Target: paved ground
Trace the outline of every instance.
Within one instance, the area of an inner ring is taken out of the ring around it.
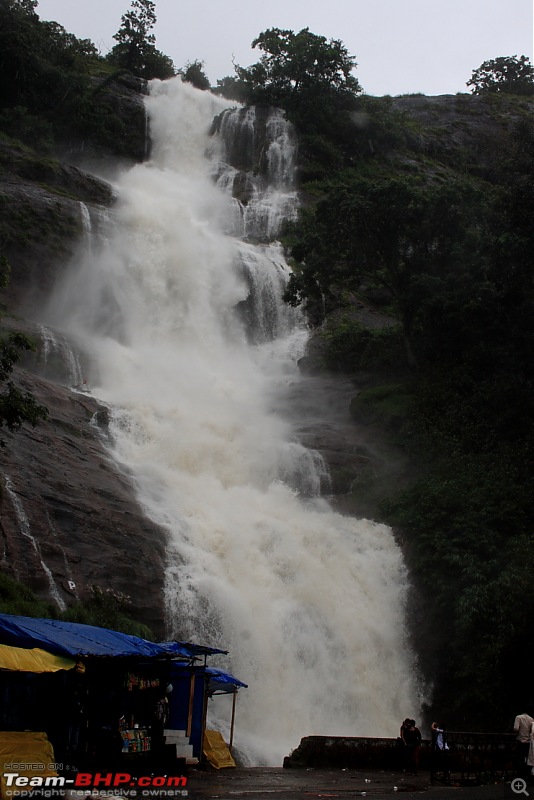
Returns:
[[[331,770],[266,768],[238,769],[214,771],[190,771],[188,783],[188,795],[191,800],[271,800],[314,800],[318,798],[339,798],[343,800],[366,797],[370,800],[381,797],[393,800],[394,794],[402,794],[402,800],[417,797],[421,800],[421,793],[426,793],[430,800],[522,800],[522,794],[513,794],[509,786],[501,783],[482,786],[431,786],[428,772],[415,776],[408,776],[402,773],[379,771]],[[528,786],[528,798],[534,800],[534,790]]]

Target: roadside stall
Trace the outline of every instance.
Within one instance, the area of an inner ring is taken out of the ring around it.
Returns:
[[[168,711],[178,669],[188,692],[178,691],[172,701],[173,713],[186,721],[183,731],[201,730],[204,724],[203,706],[192,701],[197,674],[205,674],[207,656],[224,652],[219,650],[181,642],[157,643],[111,630],[81,624],[0,614],[0,744],[8,739],[11,757],[13,733],[26,731],[43,734],[53,750],[52,762],[48,751],[47,762],[61,772],[82,768],[109,769],[145,764],[153,769],[183,758],[177,748],[165,739],[165,729],[170,723]],[[198,684],[204,686],[205,676]]]
[[[237,693],[240,688],[244,688],[248,686],[224,670],[205,665],[186,665],[175,662],[170,668],[170,683],[172,690],[168,697],[169,703],[169,717],[167,741],[175,734],[187,739],[191,747],[190,756],[200,762],[205,756],[204,740],[209,699],[217,694],[231,694],[233,698],[230,731],[230,750],[232,746]]]

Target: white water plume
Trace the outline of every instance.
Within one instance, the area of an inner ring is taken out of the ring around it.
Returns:
[[[92,252],[81,259],[55,297],[50,320],[62,323],[90,359],[92,391],[110,407],[115,456],[134,476],[145,512],[170,532],[166,583],[169,635],[227,649],[231,655],[220,664],[249,685],[239,696],[235,745],[250,764],[279,764],[306,734],[395,736],[406,713],[415,714],[416,697],[404,626],[405,571],[399,550],[387,526],[337,515],[317,494],[325,479],[323,459],[299,445],[289,424],[272,410],[284,387],[299,379],[295,356],[306,338],[298,315],[288,311],[264,274],[255,281],[254,272],[270,271],[276,286],[285,267],[280,248],[251,250],[241,231],[228,235],[233,213],[231,197],[211,177],[232,174],[233,167],[208,162],[206,152],[225,154],[207,135],[213,118],[229,104],[177,80],[154,83],[147,101],[153,147],[151,161],[135,167],[120,179],[118,203],[106,236]],[[268,313],[254,294],[258,284],[273,308]],[[277,148],[285,147],[278,116],[274,127]],[[276,159],[288,175],[286,154],[277,152]],[[250,335],[256,319],[262,335]],[[291,195],[294,186],[282,186],[282,194]]]

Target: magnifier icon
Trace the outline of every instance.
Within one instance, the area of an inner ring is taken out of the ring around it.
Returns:
[[[516,794],[525,794],[528,798],[530,795],[526,790],[527,784],[525,780],[521,778],[514,778],[511,783],[511,787],[512,791]]]

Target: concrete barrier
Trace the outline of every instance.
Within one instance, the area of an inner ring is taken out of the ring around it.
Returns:
[[[390,738],[310,736],[302,739],[299,745],[284,761],[284,768],[351,769],[373,769],[402,771],[404,764],[404,750],[401,740]],[[449,749],[446,760],[447,772],[456,780],[463,782],[480,782],[488,779],[513,777],[515,766],[515,738],[512,734],[466,732],[446,732]],[[429,740],[423,740],[419,753],[419,770],[431,772],[431,777],[441,770],[443,762],[436,762]]]

